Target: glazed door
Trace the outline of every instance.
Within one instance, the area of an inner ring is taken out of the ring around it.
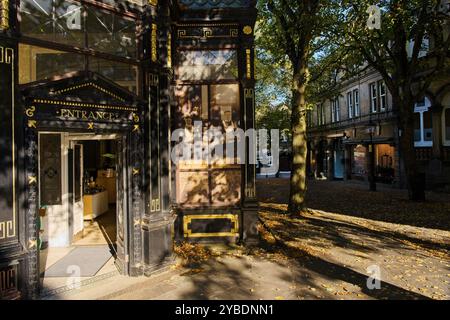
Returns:
[[[127,158],[127,154],[125,138],[121,137],[116,139],[117,147],[117,155],[116,168],[117,176],[116,181],[117,185],[116,189],[117,191],[116,214],[117,235],[116,246],[116,260],[115,262],[121,274],[128,274],[128,265],[129,261],[128,254],[128,227],[127,223],[128,219],[127,213],[128,199],[127,195],[128,181],[128,176],[126,168]]]
[[[84,220],[84,213],[83,190],[83,145],[79,144],[74,144],[73,147],[73,184],[73,204],[72,227],[72,235],[75,235],[83,230]]]

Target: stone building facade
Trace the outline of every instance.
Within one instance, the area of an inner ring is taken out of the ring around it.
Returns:
[[[376,182],[401,187],[406,187],[405,173],[401,163],[402,156],[399,147],[399,137],[401,133],[397,125],[398,118],[393,105],[392,98],[380,74],[371,68],[351,80],[341,81],[338,86],[339,94],[330,99],[326,99],[308,114],[309,136],[309,174],[317,178],[369,181],[371,165],[371,150],[373,150],[373,158]],[[415,106],[415,146],[417,158],[420,162],[421,170],[425,175],[427,188],[443,188],[450,183],[450,146],[448,142],[450,126],[450,77],[445,77],[432,84],[423,100]]]

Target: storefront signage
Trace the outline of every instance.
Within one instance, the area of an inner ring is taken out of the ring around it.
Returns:
[[[79,119],[84,120],[105,121],[113,121],[120,118],[120,115],[115,113],[103,111],[90,111],[75,109],[67,109],[63,108],[60,110],[60,114],[61,118],[66,119]]]

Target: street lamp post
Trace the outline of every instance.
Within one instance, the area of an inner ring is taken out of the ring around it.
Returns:
[[[369,155],[369,185],[370,191],[377,191],[375,173],[375,152],[374,148],[373,139],[376,129],[376,127],[372,121],[370,121],[368,128],[368,132],[370,136]]]

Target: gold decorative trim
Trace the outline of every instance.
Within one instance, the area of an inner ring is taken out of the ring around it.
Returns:
[[[244,34],[247,35],[251,35],[253,32],[253,28],[251,26],[247,25],[248,26],[244,26],[243,31]]]
[[[197,238],[218,237],[234,237],[239,235],[239,216],[235,214],[223,214],[225,215],[217,214],[211,215],[187,215],[183,217],[183,222],[184,234],[186,238]],[[205,233],[193,233],[189,226],[193,220],[216,220],[219,219],[229,219],[235,225],[230,232]]]
[[[133,132],[138,132],[140,130],[140,126],[138,125],[134,125],[133,130]]]
[[[91,86],[92,87],[98,90],[111,96],[112,97],[117,99],[122,102],[125,102],[125,99],[124,99],[108,90],[101,87],[91,82],[89,82],[87,83],[70,87],[56,91],[53,92],[57,94],[65,93],[75,90]]]
[[[2,270],[0,270],[0,297],[1,299],[3,293],[4,294],[10,292],[14,290],[17,290],[17,285],[18,281],[17,276],[17,265],[13,265]]]
[[[154,23],[152,23],[151,42],[151,59],[153,62],[157,62],[158,57],[157,54],[157,43],[158,45],[157,36],[157,25]]]
[[[172,36],[171,32],[168,32],[167,37],[167,66],[168,68],[172,68]]]
[[[238,27],[239,25],[235,23],[209,23],[207,24],[179,24],[176,26],[181,27],[216,27],[231,26]]]
[[[12,214],[13,216],[11,220],[4,221],[0,222],[0,239],[11,238],[16,237],[16,214],[17,216],[16,207],[16,161],[15,130],[15,85],[14,87],[15,79],[15,74],[14,49],[12,48],[0,46],[0,64],[6,64],[11,66],[11,119],[12,149],[12,201]],[[2,8],[1,7],[2,13],[0,24],[1,22],[1,28],[3,28],[5,4],[7,2],[8,14],[9,12],[9,1],[5,0],[1,0]],[[8,28],[9,26],[9,14],[8,15]]]
[[[190,35],[187,34],[187,30],[183,29],[178,30],[178,38],[185,39],[202,39],[221,38],[237,38],[239,34],[239,30],[237,29],[230,29],[229,35],[214,35],[212,30],[208,27],[203,26],[202,31],[203,32],[202,36]]]
[[[158,0],[148,0],[148,3],[153,6],[157,6],[158,4]]]
[[[31,249],[37,247],[37,240],[31,240],[30,238],[28,245],[29,249]]]
[[[133,168],[133,175],[135,176],[140,174],[140,169],[138,168]]]
[[[28,127],[31,128],[36,128],[37,122],[36,120],[28,120]]]
[[[0,46],[0,63],[5,64],[10,64],[13,62],[14,58],[14,50],[13,48],[3,47]]]
[[[52,100],[48,100],[36,99],[32,102],[42,104],[60,105],[77,107],[92,108],[108,109],[126,111],[135,111],[139,110],[135,107],[129,107],[131,106],[123,107],[107,105],[103,105],[88,103],[82,103],[66,101]]]
[[[92,122],[88,123],[88,130],[94,130],[94,124],[95,123]]]
[[[151,212],[156,212],[160,211],[161,205],[161,200],[159,199],[152,199],[151,202]]]
[[[10,13],[9,4],[9,0],[1,0],[0,15],[0,29],[4,30],[8,30],[10,27],[9,21]]]
[[[252,68],[251,53],[251,49],[246,49],[246,75],[247,79],[251,79],[252,77]]]
[[[37,182],[37,177],[35,176],[30,176],[32,175],[28,176],[28,183],[29,185],[36,184]]]
[[[255,106],[254,89],[250,88],[244,88],[244,122],[245,130],[248,130],[247,123],[247,107],[248,109],[247,99],[252,99],[253,125],[253,129],[255,129]],[[254,175],[252,184],[249,184],[248,175],[248,169],[249,165],[247,162],[244,167],[245,167],[245,196],[249,198],[256,198],[256,170],[254,167]],[[257,157],[256,152],[256,146],[254,146],[254,159],[258,158]],[[256,139],[253,140],[256,141]]]
[[[35,106],[31,106],[31,107],[26,109],[25,114],[26,112],[27,117],[31,117],[30,118],[34,116],[34,112],[36,111],[36,107]]]

